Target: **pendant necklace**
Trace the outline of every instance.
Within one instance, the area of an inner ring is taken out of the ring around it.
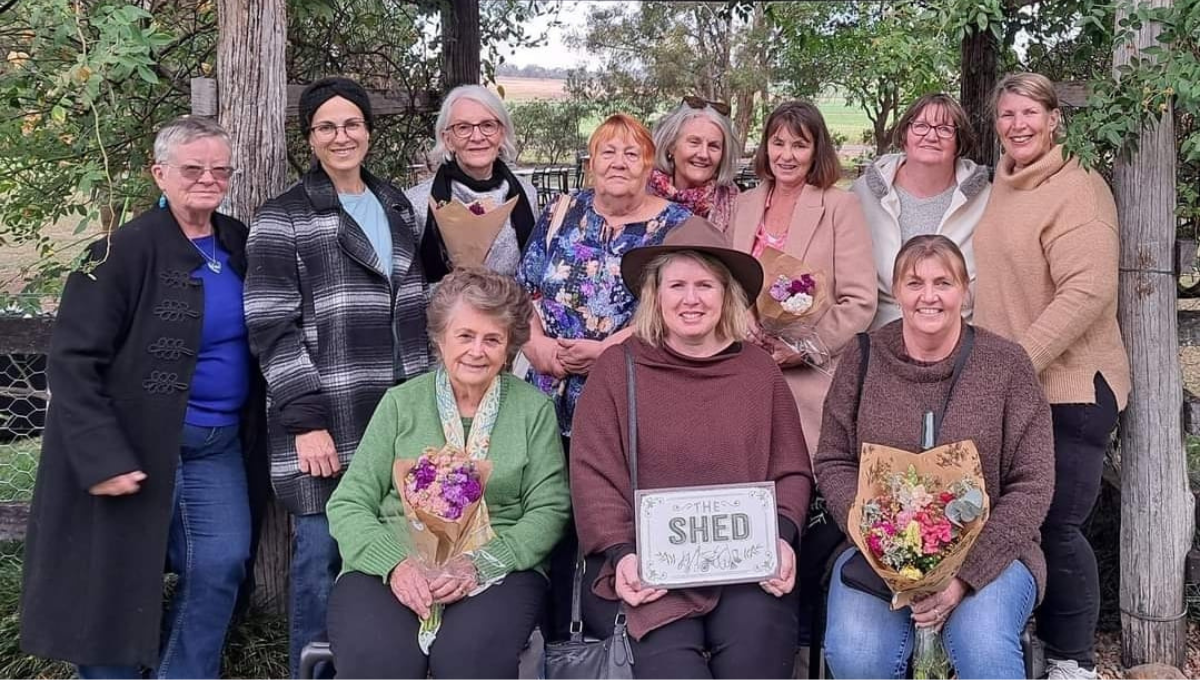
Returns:
[[[222,264],[216,256],[216,238],[214,233],[213,237],[212,252],[211,256],[202,249],[193,240],[188,239],[193,246],[204,258],[208,269],[215,274],[220,274],[222,270]]]

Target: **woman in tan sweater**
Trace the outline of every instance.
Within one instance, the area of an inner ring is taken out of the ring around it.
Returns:
[[[976,324],[1021,344],[1032,360],[1053,411],[1057,481],[1052,505],[1042,529],[1042,544],[1048,566],[1046,597],[1037,615],[1039,635],[1045,643],[1050,678],[1094,678],[1093,643],[1099,608],[1099,584],[1094,553],[1080,529],[1099,493],[1105,450],[1130,388],[1129,366],[1117,321],[1118,233],[1115,204],[1104,178],[1066,157],[1057,139],[1063,124],[1052,82],[1038,74],[1022,73],[1008,76],[998,85],[994,99],[995,128],[1006,151],[998,163],[989,204],[974,236],[977,271]]]

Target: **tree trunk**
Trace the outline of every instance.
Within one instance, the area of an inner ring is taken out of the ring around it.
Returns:
[[[1121,229],[1120,321],[1130,355],[1134,395],[1121,421],[1120,436],[1122,482],[1120,596],[1122,631],[1122,662],[1125,667],[1157,662],[1183,668],[1187,647],[1184,590],[1185,562],[1193,537],[1193,498],[1189,491],[1181,422],[1182,390],[1178,352],[1176,280],[1172,272],[1175,240],[1176,154],[1173,115],[1168,109],[1159,122],[1142,131],[1138,151],[1127,161],[1118,160],[1113,175]],[[1142,49],[1156,43],[1157,28],[1148,26],[1137,35],[1135,44],[1117,46],[1113,66],[1126,63]],[[1168,6],[1172,0],[1151,0],[1154,6]]]
[[[443,78],[446,91],[463,84],[479,84],[481,76],[480,53],[481,45],[479,0],[444,0],[441,17],[441,26],[443,38]]]
[[[960,102],[968,114],[978,144],[971,158],[982,165],[994,167],[999,154],[990,113],[990,99],[998,78],[998,44],[991,31],[972,29],[965,35],[961,47],[961,71]]]
[[[217,69],[218,119],[230,134],[232,143],[232,164],[241,171],[233,182],[223,211],[247,223],[261,204],[286,189],[287,167],[285,125],[286,88],[285,50],[287,25],[285,0],[218,0],[219,23]],[[286,611],[287,567],[290,556],[290,535],[287,513],[273,500],[263,523],[255,572],[256,583],[255,602],[278,614]]]
[[[751,64],[740,64],[743,69],[747,67],[759,75],[751,81],[744,72],[738,81],[739,85],[734,101],[734,126],[737,137],[737,147],[734,151],[739,159],[744,154],[755,111],[755,95],[760,90],[765,90],[768,84],[766,76],[768,70],[765,43],[761,33],[765,30],[765,13],[763,3],[755,3],[753,10],[753,17],[750,32],[752,42],[743,53],[751,60]]]

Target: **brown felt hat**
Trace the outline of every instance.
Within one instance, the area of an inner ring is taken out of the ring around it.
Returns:
[[[621,265],[622,277],[626,286],[635,297],[640,297],[645,269],[649,263],[661,254],[685,251],[694,251],[708,255],[723,263],[745,292],[748,301],[753,303],[762,288],[764,273],[758,260],[749,254],[729,248],[726,236],[708,221],[698,217],[692,217],[669,232],[661,245],[640,247],[629,250],[622,258]]]

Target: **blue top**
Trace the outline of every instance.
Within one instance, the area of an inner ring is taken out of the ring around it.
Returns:
[[[373,192],[367,190],[360,194],[339,193],[338,197],[344,209],[362,229],[373,248],[382,267],[382,271],[390,275],[392,268],[392,240],[389,223],[384,208]]]
[[[516,278],[531,294],[547,335],[554,338],[603,340],[628,325],[636,309],[636,300],[624,284],[620,270],[621,257],[631,248],[661,244],[668,232],[692,216],[691,211],[679,203],[669,202],[662,212],[647,221],[626,224],[617,236],[606,235],[605,221],[593,208],[594,190],[584,190],[575,195],[561,226],[550,243],[546,242],[549,223],[555,210],[556,202],[546,207],[533,229]],[[571,374],[561,381],[531,369],[526,379],[554,399],[562,435],[570,437],[575,405],[587,376]]]
[[[204,293],[203,323],[199,353],[191,386],[185,420],[188,424],[207,427],[217,427],[238,424],[240,411],[248,396],[251,365],[248,337],[243,312],[243,281],[229,265],[229,253],[222,248],[214,235],[192,240],[193,244],[208,257],[214,255],[221,264],[221,273],[212,272],[205,262],[192,273],[202,281]]]

